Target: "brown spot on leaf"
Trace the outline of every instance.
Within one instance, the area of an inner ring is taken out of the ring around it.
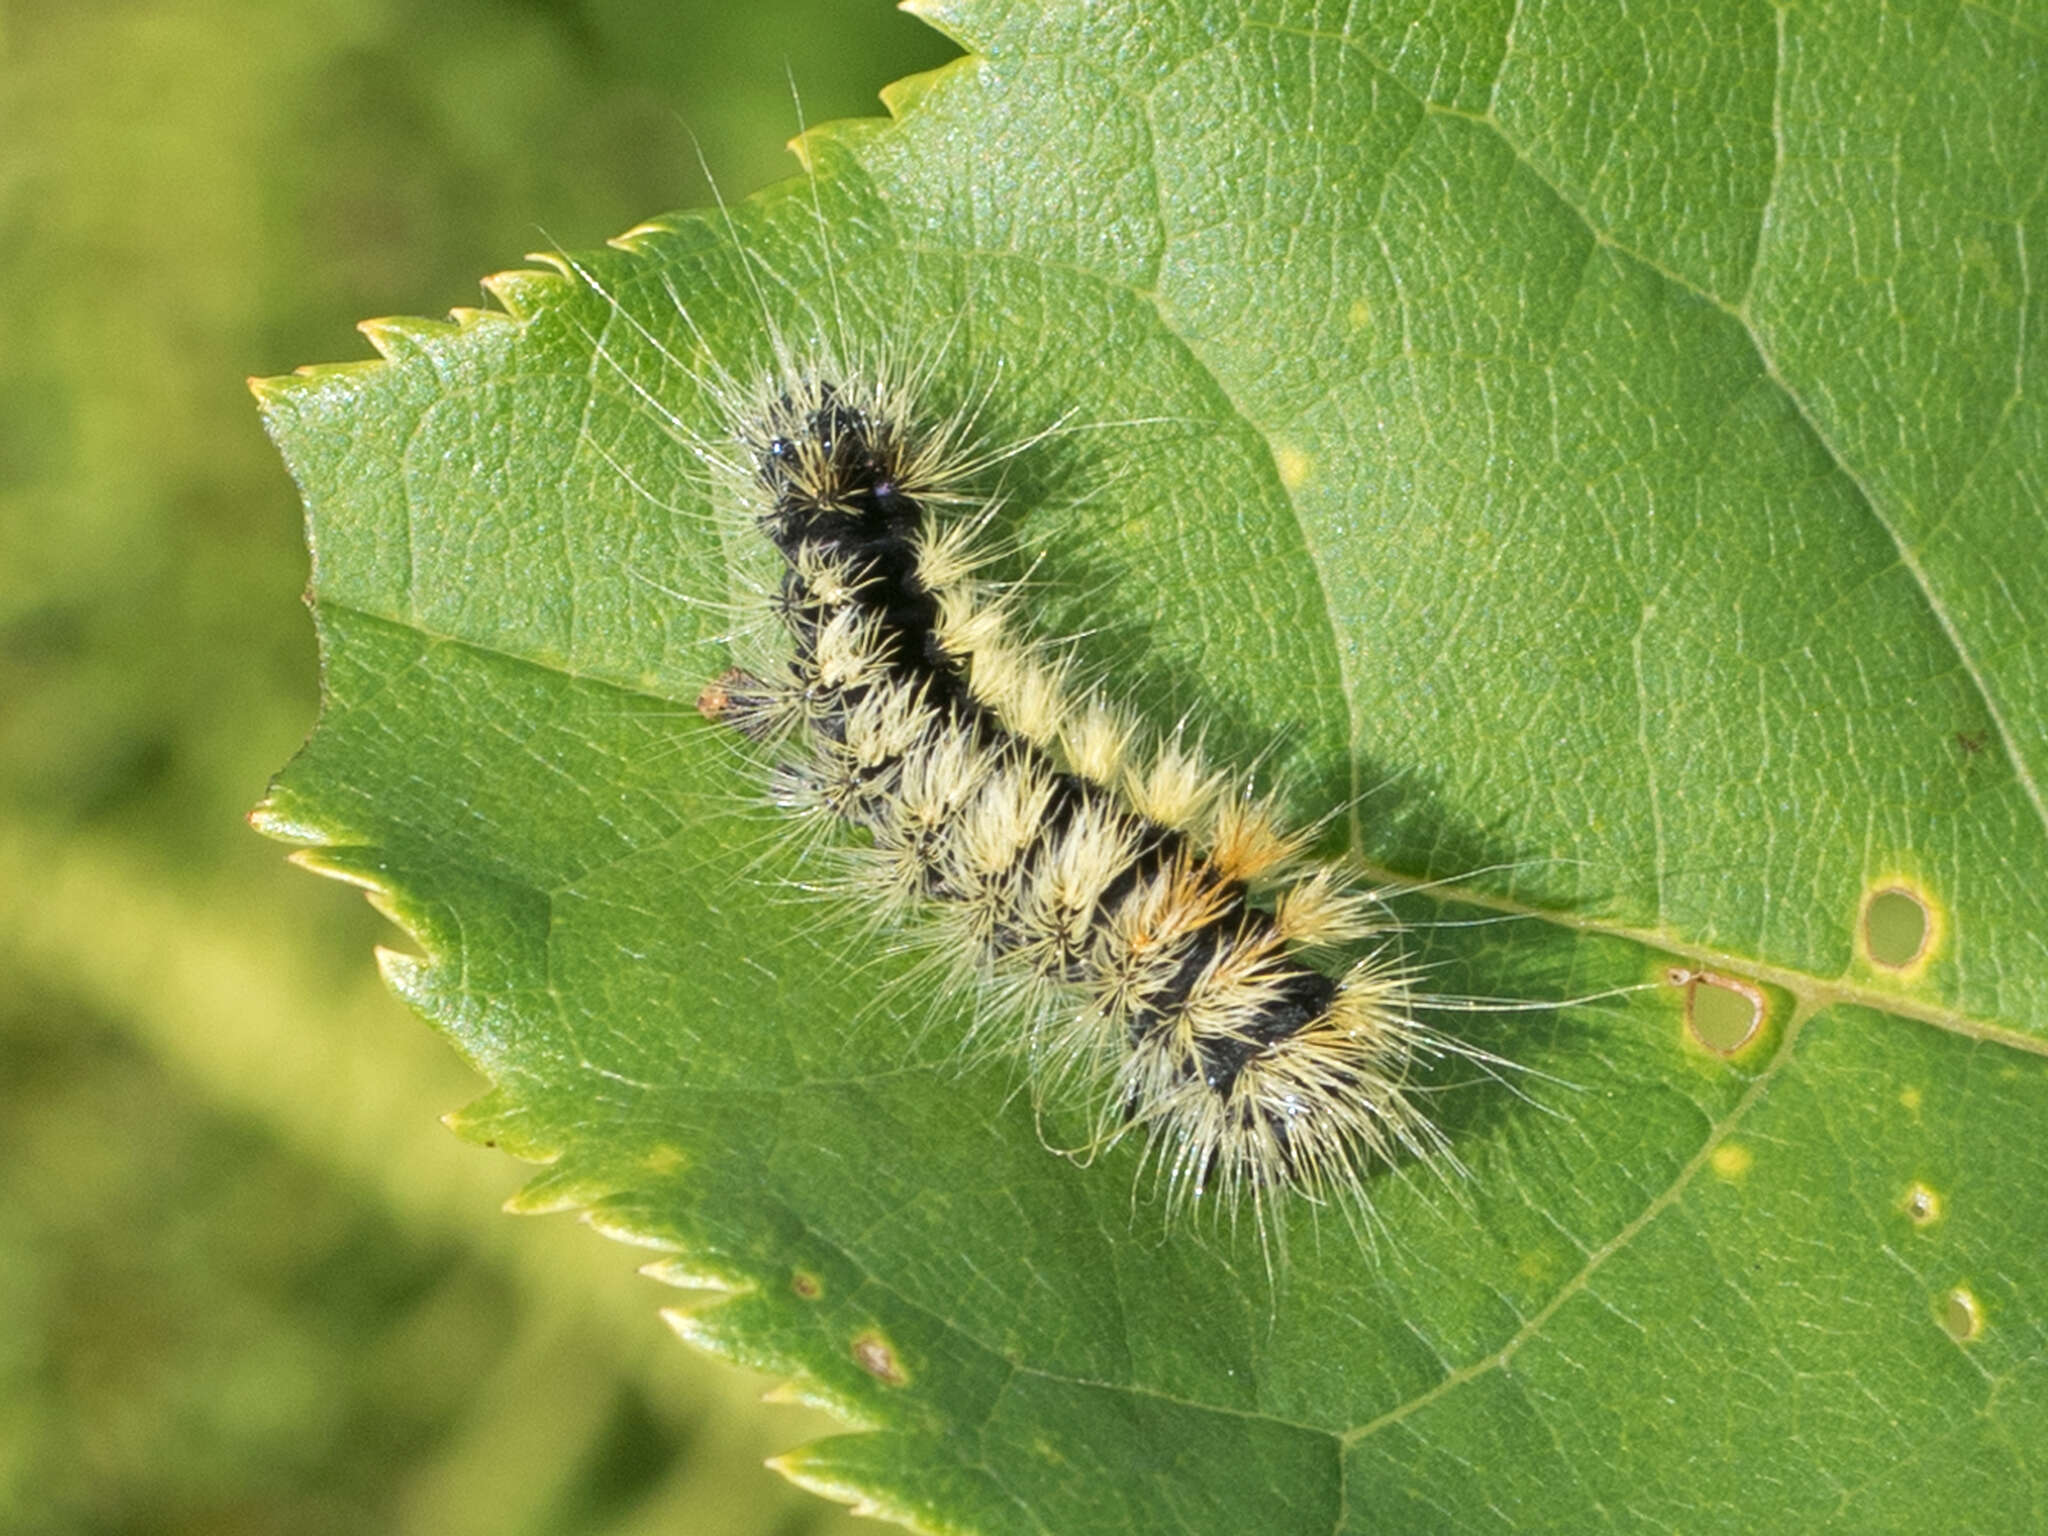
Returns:
[[[868,1330],[854,1337],[851,1354],[858,1365],[885,1385],[899,1387],[907,1384],[908,1376],[888,1340],[875,1330]]]

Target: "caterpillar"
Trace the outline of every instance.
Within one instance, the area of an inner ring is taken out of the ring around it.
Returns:
[[[1316,1203],[1356,1196],[1374,1166],[1448,1154],[1408,1083],[1418,1053],[1459,1047],[1417,1023],[1410,979],[1376,897],[1308,856],[1311,839],[1244,778],[1216,770],[1178,731],[1148,745],[1133,714],[1020,626],[1021,588],[992,579],[994,502],[972,484],[992,456],[971,450],[972,412],[921,422],[914,378],[879,368],[784,360],[756,387],[722,389],[728,438],[701,451],[781,561],[771,596],[781,655],[758,671],[736,666],[705,688],[696,705],[705,718],[767,749],[780,810],[838,829],[846,899],[927,943],[987,999],[974,1033],[1025,1060],[1035,1096],[1087,1106],[1093,1151],[1140,1132],[1177,1210],[1206,1201],[1229,1212],[1294,1193]],[[1326,969],[1331,952],[1374,939],[1366,956]]]

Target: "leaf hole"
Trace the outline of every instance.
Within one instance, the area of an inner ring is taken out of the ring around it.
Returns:
[[[1668,984],[1685,989],[1684,1024],[1695,1043],[1717,1055],[1732,1056],[1751,1043],[1760,1033],[1768,1005],[1761,989],[1750,983],[1712,972],[1676,967],[1667,972]]]
[[[1865,903],[1862,921],[1864,948],[1873,964],[1890,970],[1903,971],[1914,969],[1927,954],[1934,927],[1930,910],[1918,893],[1896,884],[1873,892]]]
[[[1941,1326],[1951,1339],[1959,1343],[1971,1342],[1980,1336],[1983,1330],[1984,1322],[1981,1304],[1971,1291],[1965,1287],[1958,1286],[1950,1290],[1937,1306]]]
[[[1925,1184],[1916,1181],[1907,1187],[1900,1204],[1908,1219],[1917,1227],[1925,1228],[1939,1220],[1942,1214],[1942,1203],[1939,1195]]]

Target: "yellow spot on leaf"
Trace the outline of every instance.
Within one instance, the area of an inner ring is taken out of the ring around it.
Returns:
[[[685,1154],[673,1145],[663,1144],[655,1147],[642,1157],[642,1166],[646,1171],[656,1174],[671,1173],[685,1162]]]
[[[1729,1141],[1716,1148],[1710,1155],[1710,1164],[1717,1175],[1726,1180],[1735,1180],[1747,1173],[1753,1164],[1754,1155],[1746,1145],[1733,1141]]]

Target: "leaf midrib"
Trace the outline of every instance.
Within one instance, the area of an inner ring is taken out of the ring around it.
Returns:
[[[1736,972],[1788,991],[1804,1007],[1859,1006],[1979,1041],[2048,1056],[2048,1038],[2033,1037],[2016,1028],[1841,977],[1829,977],[1689,940],[1665,931],[1523,902],[1457,881],[1431,881],[1430,889],[1448,900],[1544,922],[1566,931],[1628,942],[1647,950],[1672,954],[1706,968]],[[580,670],[562,659],[541,657],[473,636],[432,629],[413,616],[381,611],[363,604],[321,596],[321,608],[353,614],[415,634],[428,643],[453,646],[665,706],[687,705],[690,696],[648,686],[617,675]],[[1413,877],[1354,855],[1351,863],[1367,880],[1399,890]],[[1304,520],[1297,516],[1305,550],[1311,548]],[[1325,607],[1335,631],[1334,611],[1325,597]],[[1342,646],[1335,646],[1342,677]],[[1222,384],[1204,370],[1221,394]]]

